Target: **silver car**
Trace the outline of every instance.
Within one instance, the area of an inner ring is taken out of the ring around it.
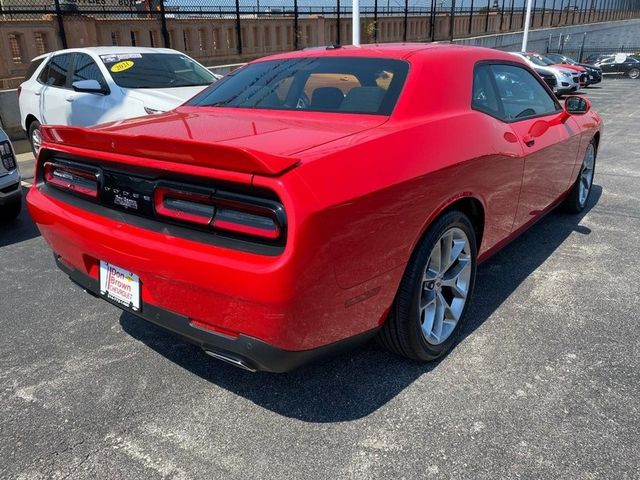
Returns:
[[[12,220],[18,216],[21,210],[22,198],[21,179],[13,147],[8,137],[3,130],[0,129],[0,221]]]
[[[567,94],[577,91],[580,87],[579,79],[580,75],[579,72],[570,69],[550,65],[535,54],[518,52],[508,52],[514,55],[519,56],[525,60],[532,68],[541,70],[553,74],[556,78],[557,88],[555,92],[557,96],[561,96]]]

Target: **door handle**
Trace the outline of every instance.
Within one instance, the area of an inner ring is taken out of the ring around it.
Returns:
[[[72,102],[74,101],[76,97],[74,96],[66,96],[65,99],[67,102]]]
[[[529,135],[525,135],[523,138],[523,143],[528,147],[532,147],[535,143],[535,138]]]
[[[42,92],[39,90],[37,91],[36,91],[33,93],[37,96],[40,96]]]

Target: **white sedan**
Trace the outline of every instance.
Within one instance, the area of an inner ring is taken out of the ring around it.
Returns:
[[[41,124],[50,124],[84,126],[136,117],[170,110],[185,102],[219,78],[187,55],[171,49],[132,47],[93,47],[62,50],[40,56],[34,59],[18,92],[22,126],[28,134],[35,154],[39,148],[40,142],[39,128]]]

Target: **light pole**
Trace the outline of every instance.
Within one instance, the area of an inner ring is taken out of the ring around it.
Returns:
[[[359,0],[352,0],[352,43],[355,47],[360,45],[360,19],[359,4]]]
[[[527,51],[527,45],[529,29],[530,20],[531,14],[532,0],[527,0],[526,16],[525,20],[525,24],[524,28],[522,45],[521,50],[523,53]]]

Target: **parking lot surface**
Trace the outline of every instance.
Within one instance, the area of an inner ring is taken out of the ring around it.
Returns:
[[[373,344],[285,375],[247,373],[210,358],[199,349],[103,301],[87,295],[54,266],[52,254],[25,212],[13,226],[0,225],[0,478],[449,478],[640,478],[640,301],[638,297],[640,278],[640,82],[608,79],[584,93],[606,121],[590,204],[579,217],[554,212],[479,268],[479,275],[468,324],[458,346],[438,364],[418,365],[388,354]]]

